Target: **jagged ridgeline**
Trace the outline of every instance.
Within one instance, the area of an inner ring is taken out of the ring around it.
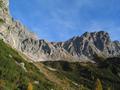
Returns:
[[[49,60],[50,61],[62,60],[71,61],[85,61],[83,62],[89,61],[93,62],[92,58],[93,59],[97,56],[101,56],[106,58],[108,57],[112,57],[119,56],[120,54],[120,45],[119,41],[112,41],[108,33],[103,31],[89,33],[89,32],[84,33],[82,36],[76,36],[66,41],[62,42],[49,42],[45,40],[39,39],[38,39],[36,35],[27,30],[20,22],[16,21],[10,16],[8,7],[9,5],[9,1],[7,0],[1,0],[2,3],[1,4],[2,7],[0,9],[0,20],[2,23],[0,26],[0,38],[2,38],[5,42],[9,44],[14,48],[22,52],[28,56],[34,61],[36,62]]]

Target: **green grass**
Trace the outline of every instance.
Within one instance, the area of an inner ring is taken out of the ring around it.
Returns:
[[[41,73],[40,73],[39,69],[38,69],[31,63],[26,62],[18,53],[19,52],[17,52],[7,45],[1,40],[0,41],[0,90],[2,89],[3,90],[26,90],[29,82],[39,81],[39,82],[38,86],[37,84],[33,84],[34,88],[34,90],[50,90],[51,88],[55,88],[54,84],[50,81],[46,79],[44,75]],[[27,70],[27,72],[25,72],[25,71],[20,65],[16,64],[16,62],[19,63],[25,63],[25,66]]]

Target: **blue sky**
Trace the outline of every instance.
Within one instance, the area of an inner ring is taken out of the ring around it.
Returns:
[[[112,40],[120,40],[120,0],[10,0],[10,12],[13,17],[21,22],[30,30],[35,33],[40,37],[38,38],[46,39],[50,41],[64,41],[74,36],[80,35],[87,31],[90,32],[94,31],[98,31],[103,30],[109,32],[112,38]]]

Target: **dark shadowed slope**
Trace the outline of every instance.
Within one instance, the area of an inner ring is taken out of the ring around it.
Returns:
[[[49,62],[51,61],[42,62],[46,65],[53,68],[53,69],[57,69],[59,73],[63,74],[64,75],[70,79],[74,82],[79,85],[80,84],[84,85],[85,86],[91,90],[94,90],[95,88],[95,83],[98,78],[101,82],[102,84],[102,88],[103,86],[104,90],[108,90],[108,88],[111,88],[111,90],[119,90],[120,88],[120,58],[109,58],[105,60],[105,59],[99,57],[99,59],[97,56],[96,61],[98,60],[100,62],[96,64],[88,63],[77,63],[79,62],[72,63],[63,61]]]

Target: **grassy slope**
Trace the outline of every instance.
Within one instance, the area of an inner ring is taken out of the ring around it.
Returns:
[[[38,86],[37,84],[33,84],[34,90],[50,90],[51,88],[55,88],[55,86],[51,81],[47,80],[45,76],[41,73],[40,74],[40,70],[37,68],[31,63],[26,62],[16,51],[12,49],[1,40],[0,41],[0,90],[1,90],[2,87],[2,90],[26,90],[27,87],[29,82],[33,83],[35,81],[39,81],[39,82]],[[26,70],[27,68],[27,73],[22,67],[21,65],[20,67],[20,63],[24,63],[25,65]]]

